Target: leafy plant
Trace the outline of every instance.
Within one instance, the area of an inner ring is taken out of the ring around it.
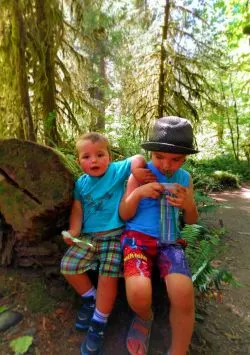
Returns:
[[[42,313],[50,312],[55,306],[56,301],[49,295],[45,285],[41,280],[37,280],[26,286],[28,290],[27,297],[27,305],[30,311],[35,312],[44,312]]]
[[[250,35],[250,24],[249,24],[245,26],[244,25],[243,32],[245,34]]]
[[[239,188],[239,181],[237,176],[233,174],[226,171],[215,171],[213,174],[214,178],[219,182],[219,184],[225,188]]]
[[[208,290],[209,288],[215,286],[218,290],[222,281],[234,285],[239,285],[230,272],[225,267],[221,268],[217,268],[212,265],[212,262],[218,255],[220,241],[220,237],[224,234],[224,229],[214,230],[209,230],[205,227],[200,225],[186,225],[181,232],[181,237],[187,241],[188,245],[186,249],[186,253],[192,272],[192,280],[194,285],[199,291],[204,292]]]
[[[30,346],[31,346],[33,341],[33,337],[31,336],[22,336],[24,337],[20,337],[11,341],[10,344],[11,349],[15,352],[16,355],[23,354],[25,354],[28,350]]]
[[[7,310],[9,309],[5,306],[0,306],[0,314],[6,311]]]
[[[199,214],[211,212],[217,209],[219,206],[215,204],[213,199],[204,193],[199,191],[195,191],[195,199]]]
[[[248,162],[246,160],[236,161],[232,155],[221,155],[212,159],[208,159],[196,160],[191,158],[186,161],[184,168],[188,170],[192,174],[195,191],[199,191],[202,193],[207,193],[213,191],[217,191],[222,190],[226,188],[238,188],[241,181],[248,180],[250,179],[250,171]]]

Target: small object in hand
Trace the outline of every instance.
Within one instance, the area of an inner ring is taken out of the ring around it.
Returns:
[[[175,189],[175,187],[173,183],[161,183],[161,185],[163,185],[165,189],[163,192],[163,194],[168,195],[174,195]]]
[[[82,246],[86,246],[86,245],[92,248],[93,248],[93,244],[89,243],[85,241],[74,237],[67,231],[62,231],[61,233],[64,238],[70,239],[76,244],[80,247]]]

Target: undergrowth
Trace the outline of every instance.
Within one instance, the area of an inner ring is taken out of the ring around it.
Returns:
[[[56,304],[56,300],[49,295],[47,288],[45,284],[42,280],[36,280],[32,282],[27,284],[27,297],[26,302],[27,300],[27,306],[30,311],[35,313],[39,312],[40,313],[45,313],[49,312],[53,310]]]
[[[228,155],[222,155],[224,156],[219,156],[212,159],[206,159],[198,160],[190,158],[188,159],[183,167],[189,171],[192,174],[195,190],[200,191],[207,192],[216,191],[220,191],[228,189],[238,188],[240,183],[243,181],[250,180],[250,169],[249,165],[247,161],[236,161],[232,156]]]
[[[192,280],[195,288],[199,290],[202,294],[212,288],[219,290],[222,283],[226,283],[235,286],[240,286],[240,285],[225,265],[216,267],[213,261],[220,257],[222,249],[222,238],[225,234],[225,229],[223,228],[214,229],[198,224],[191,225],[185,225],[181,232],[181,237],[187,241],[187,247],[185,251],[192,273]]]

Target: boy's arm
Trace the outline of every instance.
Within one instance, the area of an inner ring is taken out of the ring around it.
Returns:
[[[142,155],[136,155],[131,158],[131,171],[133,175],[138,182],[142,184],[150,182],[156,181],[156,177],[155,176],[151,171],[150,169],[145,168],[147,163],[145,159]]]
[[[164,188],[161,184],[157,182],[149,183],[144,185],[140,185],[133,175],[131,175],[128,181],[126,190],[119,207],[119,213],[121,218],[126,221],[132,218],[136,213],[138,205],[141,199],[145,197],[158,198],[164,189]]]
[[[78,237],[81,231],[83,218],[83,210],[81,202],[78,200],[73,200],[73,204],[72,204],[69,222],[69,228],[68,232],[74,237]]]
[[[121,218],[126,221],[127,220],[131,218],[135,215],[140,199],[140,198],[138,194],[137,195],[135,190],[140,186],[139,182],[135,179],[133,175],[131,174],[128,180],[125,193],[124,194],[119,206],[119,213]]]
[[[187,200],[185,204],[185,208],[183,208],[183,214],[184,222],[187,224],[193,224],[197,222],[199,216],[198,215],[198,211],[195,202],[194,198],[193,183],[191,177],[190,178],[190,186],[188,189],[188,196]]]

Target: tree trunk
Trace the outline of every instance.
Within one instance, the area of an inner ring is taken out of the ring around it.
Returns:
[[[41,76],[42,90],[41,94],[42,98],[42,104],[44,128],[45,144],[49,146],[57,146],[60,141],[60,137],[57,130],[56,88],[55,77],[55,59],[56,55],[55,46],[55,35],[53,32],[53,24],[49,22],[46,13],[45,8],[50,6],[50,1],[36,0],[36,8],[37,24],[39,32],[41,51],[43,58],[40,58],[40,69],[42,72]]]
[[[46,242],[46,243],[66,226],[68,222],[70,208],[74,181],[74,175],[69,167],[68,169],[66,160],[53,149],[27,141],[23,141],[15,139],[0,140],[0,211],[6,223],[11,226],[15,234],[14,246],[19,248],[29,244],[36,245]],[[8,236],[7,239],[2,240],[2,248],[0,243],[0,254],[5,255],[4,259],[8,260],[7,255],[11,255],[12,250],[7,248],[12,248],[12,243],[8,243]]]
[[[235,160],[238,160],[237,146],[236,148],[235,143],[234,135],[233,126],[231,122],[228,110],[228,103],[226,99],[226,96],[223,84],[221,80],[220,81],[221,87],[221,91],[222,97],[224,101],[225,107],[225,112],[228,125],[230,132],[230,137],[232,145],[233,152],[234,154]]]
[[[24,133],[25,138],[32,141],[36,141],[31,110],[29,94],[28,81],[27,73],[26,68],[25,51],[26,43],[26,35],[25,26],[22,14],[19,3],[19,0],[13,0],[13,13],[14,15],[12,19],[13,31],[12,39],[15,44],[15,56],[16,70],[18,86],[18,91],[20,95],[20,99],[22,108],[22,117],[20,118],[19,131],[21,137]]]
[[[158,88],[159,86],[158,95],[158,118],[159,118],[163,117],[164,113],[164,106],[165,78],[165,66],[166,54],[165,43],[167,39],[170,10],[170,1],[166,0],[165,10],[164,23],[162,31],[162,40],[161,44],[160,61],[160,68],[159,81]]]
[[[98,108],[100,115],[93,117],[90,124],[90,130],[95,131],[104,131],[105,127],[105,88],[107,85],[106,70],[105,55],[106,51],[105,46],[105,42],[106,36],[104,27],[99,29],[95,31],[95,52],[93,56],[93,62],[98,62],[98,73],[99,85],[95,86],[90,89],[90,96],[98,102]]]
[[[239,158],[239,146],[240,136],[239,123],[239,119],[237,103],[235,97],[233,88],[233,84],[231,74],[230,76],[230,87],[232,95],[233,101],[234,112],[235,116],[236,134],[236,141],[235,145],[236,155],[236,159],[238,162]]]

